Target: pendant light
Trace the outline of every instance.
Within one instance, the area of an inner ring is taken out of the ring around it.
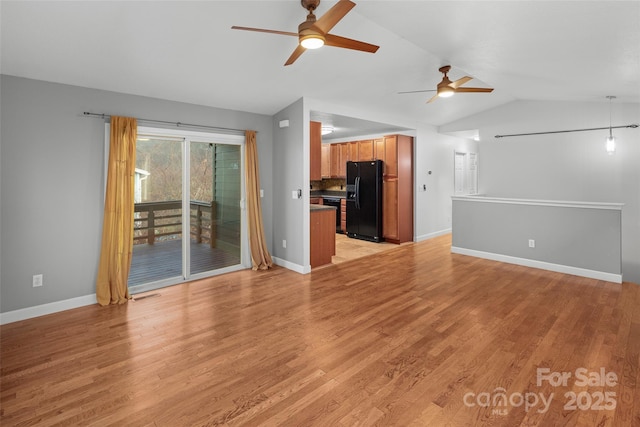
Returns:
[[[610,102],[610,118],[609,135],[606,139],[606,150],[607,154],[612,155],[615,153],[615,138],[612,134],[611,116],[612,104],[612,100],[616,98],[616,96],[608,96],[605,98],[608,98]]]

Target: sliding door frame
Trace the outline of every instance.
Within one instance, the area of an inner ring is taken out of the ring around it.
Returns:
[[[169,278],[129,287],[130,294],[141,293],[177,284],[201,279],[244,269],[251,267],[248,237],[248,221],[246,208],[245,157],[245,135],[211,133],[191,130],[138,126],[138,135],[161,138],[182,139],[182,223],[182,277]],[[240,250],[240,264],[191,275],[190,269],[190,252],[189,248],[190,240],[189,232],[190,228],[190,148],[192,142],[198,142],[228,145],[235,145],[240,147],[240,173],[241,177],[240,192],[240,219],[241,223]],[[108,122],[105,126],[105,162],[108,162],[109,150],[110,126]],[[105,193],[106,191],[106,167],[105,169]]]

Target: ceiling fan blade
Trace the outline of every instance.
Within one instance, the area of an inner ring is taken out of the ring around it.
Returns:
[[[343,37],[330,34],[325,34],[325,45],[355,50],[367,52],[371,53],[375,53],[379,48],[379,46]]]
[[[465,83],[473,79],[471,78],[473,77],[466,76],[452,82],[449,86],[455,89],[456,89]]]
[[[325,34],[329,32],[356,4],[349,0],[340,0],[321,17],[315,22],[315,26]]]
[[[300,45],[298,45],[287,61],[284,65],[287,66],[293,64],[301,54],[305,52],[306,50],[307,49]]]
[[[263,29],[247,27],[233,26],[232,25],[232,29],[248,31],[258,32],[275,34],[293,36],[298,37],[298,33],[289,32],[274,30]]]
[[[487,93],[491,92],[495,89],[491,88],[469,88],[461,87],[463,88],[459,88],[455,89],[456,94],[457,93],[469,92],[469,93],[473,92],[480,93],[478,92]]]
[[[396,93],[398,94],[404,94],[417,93],[432,92],[436,92],[436,90],[416,90],[414,91],[406,91]]]
[[[438,94],[435,95],[427,101],[427,103],[431,103],[435,101],[438,97],[439,98]]]

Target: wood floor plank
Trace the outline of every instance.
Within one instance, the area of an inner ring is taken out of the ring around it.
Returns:
[[[616,284],[474,258],[450,253],[451,236],[443,236],[428,241],[398,246],[367,256],[316,269],[304,276],[278,267],[268,271],[242,271],[140,294],[126,305],[105,307],[91,306],[0,326],[0,424],[10,426],[98,425],[103,426],[260,426],[283,425],[320,426],[640,426],[640,286],[630,283]],[[468,405],[468,397],[503,390],[507,397],[533,393],[555,396],[545,413],[519,405]],[[565,392],[580,393],[615,392],[615,408],[607,410],[567,410]],[[619,376],[617,385],[575,386],[575,370],[582,367],[593,373],[603,368]],[[567,385],[536,384],[538,368],[574,374]]]

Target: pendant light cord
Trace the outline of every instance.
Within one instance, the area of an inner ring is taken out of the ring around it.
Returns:
[[[609,127],[610,133],[609,137],[612,138],[612,99],[616,97],[612,96],[608,96],[610,103],[610,125]]]

